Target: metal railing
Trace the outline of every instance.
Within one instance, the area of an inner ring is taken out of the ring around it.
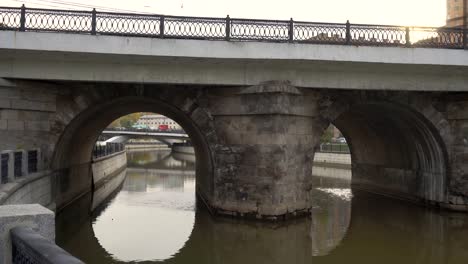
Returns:
[[[350,153],[350,150],[348,145],[347,144],[333,143],[322,143],[319,150],[320,152],[329,153]]]
[[[113,35],[146,37],[238,41],[258,41],[348,45],[371,46],[416,47],[458,49],[468,48],[466,28],[428,27],[417,27],[382,25],[353,24],[349,23],[328,23],[306,22],[290,20],[270,20],[225,18],[191,17],[121,13],[99,12],[94,9],[90,11],[62,10],[27,8],[23,5],[21,8],[7,7],[0,7],[0,30],[84,33],[94,35]]]
[[[23,176],[22,166],[23,162],[23,155],[22,151],[19,151],[14,153],[14,176],[16,177],[14,178]]]
[[[0,178],[0,183],[3,184],[7,183],[8,181],[8,170],[9,170],[8,166],[9,158],[9,154],[1,154],[0,159],[1,157],[1,161]]]
[[[12,260],[13,264],[83,264],[83,262],[72,256],[54,243],[46,239],[29,228],[25,227],[16,227],[10,230],[12,246]]]
[[[109,142],[104,145],[102,145],[96,144],[93,149],[93,158],[97,158],[110,155],[125,150],[125,145],[122,143],[113,143]]]
[[[27,162],[28,168],[28,173],[33,173],[37,172],[38,168],[38,151],[36,150],[32,150],[27,152],[28,158],[28,164]]]
[[[181,134],[185,134],[185,131],[181,129],[170,129],[166,130],[150,129],[145,129],[127,128],[123,129],[111,128],[108,128],[104,129],[103,133],[107,131],[111,131],[128,132],[138,132],[157,133],[168,133]]]

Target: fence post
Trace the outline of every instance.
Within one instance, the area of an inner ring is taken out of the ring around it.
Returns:
[[[165,20],[164,16],[161,16],[160,19],[160,37],[163,38],[164,38],[165,32],[164,33],[165,29],[165,25],[164,27],[165,21]]]
[[[410,31],[409,27],[406,27],[405,42],[405,46],[407,47],[411,47],[410,36]]]
[[[466,27],[466,25],[463,29],[463,43],[462,41],[463,45],[463,48],[468,50],[468,31]]]
[[[96,27],[97,21],[96,17],[97,13],[95,8],[93,8],[92,13],[91,29],[91,33],[92,35],[96,35]]]
[[[349,20],[347,20],[346,25],[346,45],[350,45],[351,41],[350,23]]]
[[[231,35],[231,21],[229,15],[227,15],[226,20],[226,25],[225,27],[226,31],[225,35],[226,35],[225,39],[228,41],[230,41]]]
[[[20,22],[20,26],[19,30],[21,31],[25,31],[26,27],[26,8],[24,4],[21,7],[21,13]]]
[[[293,43],[292,42],[294,41],[294,22],[292,17],[289,22],[289,42]]]

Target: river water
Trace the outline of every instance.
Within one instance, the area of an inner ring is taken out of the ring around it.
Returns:
[[[165,149],[160,151],[128,152],[128,167],[122,185],[109,199],[92,211],[93,195],[87,195],[57,215],[57,244],[87,263],[203,263],[250,264],[269,263],[334,263],[387,263],[391,264],[416,263],[442,264],[447,263],[468,263],[468,215],[430,210],[406,203],[352,190],[349,181],[350,171],[343,169],[320,168],[314,169],[321,176],[314,176],[313,200],[314,204],[311,217],[276,223],[264,223],[211,216],[203,207],[196,205],[195,188],[194,156],[173,154]]]

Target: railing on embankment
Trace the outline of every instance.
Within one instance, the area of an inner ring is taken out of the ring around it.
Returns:
[[[5,204],[37,203],[49,207],[53,207],[52,192],[53,172],[43,169],[41,154],[40,149],[32,149],[30,150],[5,150],[0,152],[0,205]]]
[[[27,8],[23,5],[19,8],[11,7],[0,7],[0,30],[30,31],[43,32],[65,32],[98,35],[136,36],[143,37],[212,40],[239,41],[253,41],[328,44],[363,46],[407,47],[412,48],[418,47],[431,48],[462,49],[467,47],[467,28],[427,27],[359,24],[343,23],[330,23],[308,22],[289,20],[267,20],[230,18],[190,17],[147,14],[99,12],[94,9],[90,11],[62,10]]]
[[[55,244],[55,214],[50,210],[37,204],[24,204],[22,205],[6,205],[0,206],[0,263],[5,264],[73,264],[84,263],[75,258]]]
[[[30,228],[22,226],[13,228],[10,232],[12,247],[12,263],[15,264],[82,264],[83,262],[74,257],[51,241],[46,239],[34,231]]]
[[[319,150],[315,153],[314,158],[314,165],[318,166],[326,167],[330,167],[351,168],[351,156],[348,144],[334,143],[321,143]]]

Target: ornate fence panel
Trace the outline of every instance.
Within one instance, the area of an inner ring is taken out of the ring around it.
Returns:
[[[21,8],[13,8],[3,7],[5,8],[1,8],[0,15],[0,29],[7,30],[16,30],[20,28],[21,22]]]
[[[337,23],[298,22],[291,20],[265,20],[229,18],[189,17],[106,12],[65,10],[22,8],[0,7],[0,30],[39,31],[53,31],[108,35],[137,36],[161,38],[197,39],[210,40],[286,42],[367,46],[418,47],[433,48],[468,49],[467,31],[460,28],[430,27],[405,27],[401,26]]]
[[[59,10],[37,9],[27,9],[27,12],[25,12],[25,30],[32,30],[39,29],[42,31],[51,31],[70,32],[83,33],[91,31],[92,13],[89,11],[73,11]]]
[[[112,13],[106,12],[100,12],[96,14],[96,33],[109,35],[146,36],[154,37],[160,35],[160,23],[161,17],[154,15],[147,15],[125,14]]]
[[[412,27],[409,32],[412,47],[417,47],[440,48],[463,48],[463,37],[464,37],[462,28],[440,28],[418,27]]]
[[[186,17],[182,17],[164,16],[164,32],[163,37],[178,38],[201,39],[218,39],[220,40],[225,39],[226,33],[226,24],[225,19],[221,18],[206,18]]]
[[[294,41],[307,43],[328,44],[346,44],[346,24],[335,24],[323,23],[301,22],[294,22],[293,26],[294,32]]]
[[[230,19],[230,39],[235,40],[267,41],[271,41],[284,42],[289,40],[289,21],[256,20],[240,19]]]
[[[355,45],[364,45],[387,46],[406,46],[406,28],[397,26],[373,25],[358,25],[352,24],[350,27],[350,44]]]

